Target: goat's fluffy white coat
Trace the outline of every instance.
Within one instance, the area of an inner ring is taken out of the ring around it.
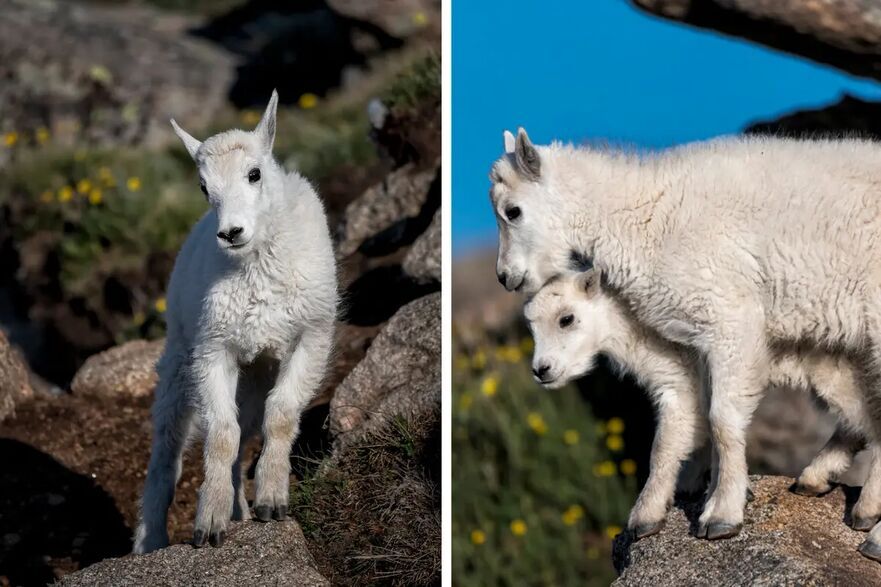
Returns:
[[[693,347],[703,355],[713,383],[708,419],[719,465],[701,520],[700,534],[712,538],[737,533],[742,521],[748,483],[744,434],[767,379],[772,345],[799,344],[866,356],[867,400],[872,412],[871,446],[876,447],[872,469],[854,513],[856,519],[877,520],[881,514],[881,458],[876,440],[881,434],[881,250],[878,246],[881,235],[881,146],[862,140],[801,141],[751,137],[715,140],[643,156],[605,150],[554,145],[534,147],[521,129],[513,150],[494,165],[491,197],[500,227],[498,271],[508,288],[534,292],[553,275],[564,273],[585,260],[591,260],[640,320],[666,338]],[[881,558],[881,528],[878,524],[869,538]]]
[[[160,379],[153,409],[154,431],[153,446],[134,549],[139,554],[167,545],[167,512],[181,468],[181,456],[193,428],[205,435],[205,480],[201,487],[193,543],[221,544],[230,518],[240,519],[248,513],[241,477],[240,452],[245,440],[262,424],[264,445],[256,471],[255,513],[260,520],[284,518],[288,506],[289,453],[298,429],[300,416],[322,382],[331,348],[337,302],[336,268],[323,204],[309,182],[295,173],[286,173],[272,157],[277,97],[275,93],[255,132],[229,131],[214,136],[201,143],[174,125],[196,163],[211,209],[195,226],[178,255],[167,291],[167,344],[158,366]]]

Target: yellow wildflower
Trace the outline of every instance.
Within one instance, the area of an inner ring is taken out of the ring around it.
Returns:
[[[579,441],[579,434],[577,430],[569,429],[564,432],[563,439],[565,444],[571,446],[577,444]]]
[[[126,183],[128,190],[134,192],[141,190],[141,180],[137,177],[129,177]]]
[[[491,374],[484,378],[481,385],[481,391],[485,396],[490,397],[494,396],[497,392],[499,382],[496,376]]]
[[[530,428],[538,435],[544,435],[547,431],[547,425],[543,419],[542,415],[536,412],[530,412],[527,417],[527,421]]]
[[[85,195],[91,191],[92,187],[91,181],[87,179],[81,179],[77,184],[76,188],[78,193]]]
[[[53,201],[54,197],[53,191],[49,190],[45,190],[47,191],[42,192],[40,196],[40,200],[45,203],[49,203],[49,202]]]
[[[145,322],[146,318],[144,312],[139,311],[135,312],[132,318],[132,323],[136,326],[141,326]]]
[[[317,104],[318,98],[315,94],[311,93],[304,93],[299,97],[298,103],[299,107],[303,109],[310,109],[314,108]]]
[[[582,518],[584,514],[584,510],[581,506],[576,504],[571,506],[563,513],[561,517],[564,524],[568,526],[571,526],[577,523],[578,520]]]
[[[591,560],[595,560],[599,558],[600,554],[599,549],[595,546],[591,546],[586,549],[586,554],[587,558]]]
[[[88,198],[91,205],[97,205],[101,203],[103,199],[101,190],[97,188],[93,188],[89,193]]]
[[[476,529],[470,533],[471,542],[476,545],[483,545],[486,541],[486,534],[482,530]]]
[[[155,310],[160,313],[164,313],[167,308],[167,303],[165,298],[161,297],[155,301],[154,306]]]
[[[473,403],[473,398],[469,393],[464,393],[460,398],[459,402],[459,406],[461,410],[468,410]]]
[[[427,15],[423,12],[419,11],[420,12],[415,12],[412,16],[412,20],[415,25],[419,27],[425,27],[428,23],[428,19]]]
[[[606,442],[608,449],[614,452],[620,452],[624,447],[624,442],[622,437],[616,434],[614,434],[607,437]]]
[[[503,345],[495,349],[495,356],[497,360],[502,362],[517,363],[522,360],[522,353],[518,347],[509,345]]]
[[[102,184],[106,187],[111,187],[115,185],[115,179],[110,168],[105,166],[101,166],[98,171],[98,177]]]
[[[598,477],[611,477],[615,475],[616,471],[616,466],[614,462],[608,460],[600,462],[594,465],[593,470],[594,475]]]
[[[521,352],[525,355],[531,354],[534,350],[534,342],[532,338],[528,337],[522,339],[520,343],[520,348]]]
[[[620,469],[622,474],[626,476],[631,476],[635,475],[637,470],[637,466],[635,461],[631,459],[624,459],[620,464]]]
[[[4,143],[6,147],[12,147],[16,145],[19,139],[19,134],[15,131],[11,131],[4,134]]]
[[[614,417],[608,420],[607,429],[609,434],[622,434],[625,428],[623,420],[619,417]]]
[[[484,369],[487,360],[486,355],[484,351],[479,348],[472,357],[472,367],[478,371]]]
[[[614,525],[610,525],[605,528],[605,533],[608,538],[613,539],[622,532],[622,527]]]
[[[251,126],[253,126],[260,122],[261,115],[259,111],[253,110],[246,110],[241,113],[241,119],[244,124]]]
[[[35,137],[39,145],[43,145],[49,141],[50,137],[50,132],[48,128],[44,127],[39,127],[35,133]]]
[[[510,524],[510,529],[512,533],[516,536],[522,536],[526,534],[527,530],[527,526],[525,522],[521,519],[514,519]]]
[[[69,186],[63,186],[58,192],[58,200],[61,202],[67,202],[71,200],[74,194],[74,190]]]

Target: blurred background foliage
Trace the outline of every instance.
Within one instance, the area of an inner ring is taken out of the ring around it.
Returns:
[[[454,334],[453,413],[452,433],[453,475],[453,577],[456,585],[606,585],[615,577],[610,555],[612,538],[622,530],[636,495],[641,458],[628,449],[627,436],[629,426],[640,426],[639,421],[628,421],[626,410],[599,417],[574,385],[551,391],[541,389],[532,378],[530,367],[533,343],[529,337],[513,328],[510,333],[468,344]],[[592,393],[599,397],[615,393],[619,386],[600,377]]]

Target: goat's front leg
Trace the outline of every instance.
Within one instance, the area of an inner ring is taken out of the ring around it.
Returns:
[[[683,462],[690,457],[700,436],[701,421],[705,417],[700,412],[697,396],[697,390],[687,389],[663,390],[659,393],[658,408],[658,422],[650,459],[650,474],[631,512],[628,523],[628,527],[638,539],[654,534],[660,531],[665,521],[667,511],[673,500],[678,476]]]
[[[223,349],[200,354],[198,361],[193,367],[205,433],[204,458],[205,477],[200,490],[193,540],[195,547],[201,547],[208,541],[213,546],[220,546],[224,541],[229,520],[232,516],[235,490],[232,477],[233,466],[239,454],[240,431],[236,401],[236,390],[238,375],[237,365],[233,356]]]
[[[699,520],[698,536],[710,539],[728,538],[738,534],[742,527],[745,505],[749,492],[749,483],[746,456],[746,431],[767,382],[767,351],[762,330],[763,322],[754,318],[733,322],[737,327],[728,337],[721,334],[707,354],[712,385],[709,414],[709,425],[718,465],[714,470],[711,492]]]
[[[276,383],[266,400],[263,425],[264,444],[255,472],[256,496],[254,504],[255,514],[259,521],[282,520],[286,518],[289,500],[290,452],[294,441],[299,431],[299,424],[302,413],[318,389],[324,376],[332,343],[332,329],[329,325],[326,330],[310,329],[304,333],[289,358],[282,363]]]

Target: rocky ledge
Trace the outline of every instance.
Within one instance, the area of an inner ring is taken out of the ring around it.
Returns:
[[[851,529],[844,522],[858,496],[858,490],[842,486],[820,498],[803,497],[788,491],[794,479],[774,476],[752,476],[751,483],[756,500],[748,504],[743,531],[733,539],[716,541],[699,540],[693,537],[691,531],[700,513],[700,502],[679,503],[668,515],[666,526],[660,534],[635,542],[626,532],[616,537],[613,554],[614,564],[620,575],[613,586],[698,585],[736,586],[745,585],[805,586],[836,585],[860,586],[881,584],[881,565],[860,555],[857,548],[867,535]]]

